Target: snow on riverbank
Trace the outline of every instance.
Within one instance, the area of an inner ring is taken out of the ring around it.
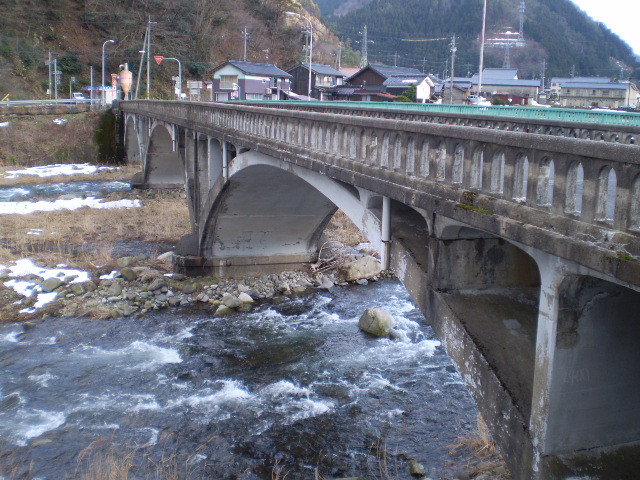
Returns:
[[[47,177],[63,175],[77,175],[81,174],[86,175],[93,174],[104,171],[112,171],[117,170],[117,167],[100,167],[86,163],[84,164],[56,164],[32,167],[27,168],[20,170],[7,171],[4,175],[5,178],[10,179],[16,178],[23,175],[37,176],[42,178]]]
[[[36,276],[44,280],[51,278],[64,279],[72,278],[67,283],[79,283],[89,281],[90,277],[88,272],[82,270],[62,268],[65,266],[61,265],[57,268],[48,268],[37,265],[29,258],[15,261],[14,266],[9,266],[0,264],[0,276],[8,275],[12,279],[4,282],[4,285],[11,288],[19,294],[26,296],[37,295],[37,299],[32,308],[24,308],[20,313],[31,313],[54,300],[59,295],[55,292],[44,292],[41,283],[31,277]]]
[[[127,199],[115,201],[104,202],[100,199],[93,197],[83,198],[59,199],[54,201],[20,202],[0,202],[0,214],[28,214],[36,212],[47,212],[61,210],[76,210],[85,207],[97,209],[141,208],[142,204],[140,200],[135,200]]]

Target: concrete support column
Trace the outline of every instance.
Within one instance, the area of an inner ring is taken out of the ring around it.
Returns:
[[[222,142],[222,161],[223,177],[225,182],[228,181],[229,177],[228,160],[228,144],[224,139]]]
[[[382,246],[381,257],[382,269],[386,271],[389,267],[391,234],[391,205],[389,197],[383,197],[382,206],[381,245]]]
[[[546,441],[550,404],[550,394],[553,377],[554,358],[556,351],[556,345],[560,296],[559,292],[561,283],[565,275],[565,267],[563,259],[541,252],[535,252],[534,257],[539,267],[541,284],[537,328],[531,414],[529,424],[530,433],[533,447],[533,457],[531,461],[532,478],[539,478],[539,468]]]

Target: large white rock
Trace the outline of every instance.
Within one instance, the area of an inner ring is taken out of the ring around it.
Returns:
[[[372,308],[364,310],[365,311],[359,320],[359,328],[364,331],[378,337],[390,337],[393,329],[396,325],[391,313],[384,309],[376,308]]]
[[[360,279],[370,279],[382,272],[382,268],[380,263],[374,256],[365,256],[348,264],[343,267],[342,272],[346,281],[354,281]]]

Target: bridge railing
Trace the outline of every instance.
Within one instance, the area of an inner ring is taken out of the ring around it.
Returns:
[[[468,126],[296,111],[242,105],[138,101],[124,104],[122,109],[206,132],[208,128],[228,132],[234,132],[256,143],[273,143],[278,148],[302,149],[312,155],[322,156],[325,161],[344,159],[400,174],[393,178],[422,179],[434,182],[434,188],[444,195],[454,193],[460,199],[460,191],[468,192],[467,199],[479,194],[505,201],[510,205],[528,209],[510,208],[500,213],[528,223],[531,219],[531,211],[540,212],[537,222],[566,236],[580,235],[595,242],[603,242],[603,232],[618,230],[630,234],[637,239],[640,233],[640,146],[599,142],[510,131],[491,131]]]
[[[547,109],[536,107],[522,107],[455,105],[421,104],[381,102],[345,102],[265,101],[267,102],[242,102],[248,105],[267,106],[271,108],[292,109],[314,112],[336,113],[377,118],[402,119],[412,121],[423,121],[456,125],[474,126],[482,128],[523,132],[618,143],[635,144],[640,134],[640,113],[608,112],[571,109]]]

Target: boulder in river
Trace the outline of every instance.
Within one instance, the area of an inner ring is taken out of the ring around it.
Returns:
[[[243,302],[237,297],[233,295],[227,293],[223,295],[222,299],[222,303],[229,308],[232,309],[239,307]]]
[[[360,329],[377,337],[390,337],[392,330],[395,326],[395,321],[392,316],[391,313],[384,309],[376,308],[368,308],[361,316],[358,324]]]
[[[342,274],[347,282],[355,281],[361,279],[369,279],[381,273],[382,269],[380,262],[374,256],[365,256],[349,263],[342,268]]]

